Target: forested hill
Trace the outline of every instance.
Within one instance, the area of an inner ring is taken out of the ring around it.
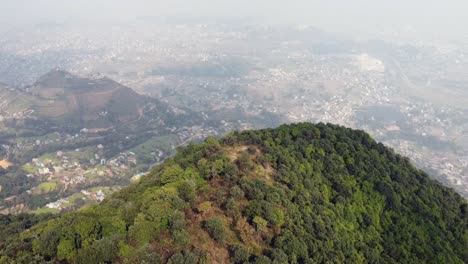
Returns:
[[[11,233],[0,241],[2,263],[174,263],[467,263],[468,257],[467,204],[460,195],[438,183],[412,165],[407,158],[401,157],[363,132],[333,125],[303,123],[271,129],[233,133],[219,140],[208,138],[204,144],[192,144],[178,150],[177,154],[156,168],[139,182],[120,191],[99,205],[42,222],[15,235],[17,231],[30,226],[23,219],[18,229],[17,219],[4,222],[2,229]]]

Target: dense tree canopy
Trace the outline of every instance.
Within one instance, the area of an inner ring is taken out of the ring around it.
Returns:
[[[468,259],[467,203],[459,195],[430,178],[411,164],[408,159],[396,154],[390,149],[375,141],[366,133],[332,125],[303,123],[256,131],[234,132],[219,140],[210,137],[204,144],[191,144],[178,150],[176,155],[156,168],[139,182],[116,193],[99,205],[53,219],[44,216],[44,221],[6,218],[1,222],[10,233],[2,237],[0,247],[1,263],[223,263],[466,263]]]

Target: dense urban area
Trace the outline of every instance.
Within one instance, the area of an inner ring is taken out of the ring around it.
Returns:
[[[277,126],[283,123],[310,122],[332,123],[363,130],[404,156],[438,180],[468,198],[468,44],[440,43],[394,37],[389,42],[383,35],[371,40],[354,40],[323,32],[309,26],[270,26],[242,23],[207,23],[196,20],[178,21],[147,18],[130,23],[91,27],[87,24],[47,23],[0,32],[0,132],[2,177],[9,180],[0,181],[0,213],[39,212],[56,212],[70,210],[101,201],[108,195],[144,175],[153,166],[172,154],[177,147],[212,136],[220,136],[230,131]],[[97,114],[97,120],[106,119],[100,125],[64,126],[54,121],[55,115],[45,120],[37,105],[61,101],[60,97],[44,97],[38,89],[54,89],[67,79],[76,78],[100,89],[95,83],[113,81],[131,89],[146,100],[134,114],[138,119],[134,121],[111,119],[106,105]],[[31,133],[28,123],[43,127]]]

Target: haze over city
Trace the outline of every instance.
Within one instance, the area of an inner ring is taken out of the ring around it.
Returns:
[[[435,0],[426,1],[422,0],[408,1],[399,0],[393,1],[382,1],[363,0],[349,1],[339,0],[327,1],[307,0],[276,1],[258,0],[250,1],[244,0],[234,1],[224,0],[176,1],[146,0],[127,1],[121,0],[102,0],[94,1],[90,0],[76,1],[43,0],[31,1],[26,0],[12,1],[2,0],[1,21],[8,24],[23,24],[33,21],[107,20],[118,20],[122,21],[151,16],[188,16],[203,17],[207,19],[226,18],[249,18],[259,22],[265,22],[274,24],[289,23],[300,23],[307,24],[327,30],[350,34],[357,33],[366,33],[374,35],[383,30],[398,31],[405,31],[413,34],[422,35],[435,39],[440,38],[454,40],[461,39],[466,40],[468,30],[465,26],[468,22],[465,12],[468,8],[468,2],[457,0],[449,0],[445,1]]]
[[[80,0],[0,0],[0,263],[310,263],[466,263],[468,191],[468,1],[303,0],[279,1],[255,0],[170,0]]]

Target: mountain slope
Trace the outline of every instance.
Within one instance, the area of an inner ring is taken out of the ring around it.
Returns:
[[[102,119],[106,121],[114,121],[127,122],[138,118],[145,102],[145,97],[138,94],[129,88],[107,78],[90,79],[78,77],[64,71],[58,70],[54,70],[41,77],[31,88],[31,93],[41,99],[34,107],[40,115],[53,118],[65,117],[74,121],[80,121],[86,123],[98,123],[97,120]],[[104,126],[106,122],[101,122],[100,126]]]
[[[75,133],[83,128],[92,129],[97,132],[117,128],[125,130],[142,130],[134,127],[137,123],[142,128],[155,129],[155,122],[167,127],[178,125],[190,126],[202,122],[200,114],[185,109],[173,107],[157,99],[138,94],[133,90],[106,77],[92,78],[86,78],[77,76],[62,70],[55,69],[39,78],[34,84],[23,89],[12,89],[0,85],[0,121],[4,121],[5,127],[17,130],[27,134],[43,134],[58,131],[71,131]]]
[[[203,144],[192,144],[179,150],[175,156],[157,167],[137,184],[127,187],[99,205],[41,223],[19,234],[9,236],[1,241],[2,262],[34,263],[39,261],[85,263],[246,263],[342,263],[463,263],[467,261],[467,204],[458,194],[429,178],[425,173],[414,168],[408,160],[370,138],[366,133],[332,125],[297,124],[271,129],[233,133],[220,140],[210,138]]]
[[[174,147],[188,140],[199,140],[209,134],[222,133],[227,129],[218,123],[219,118],[210,117],[209,121],[201,114],[182,107],[174,107],[155,98],[139,95],[131,89],[106,78],[84,78],[59,70],[53,70],[28,87],[16,88],[0,85],[0,165],[6,169],[0,169],[0,214],[15,214],[43,209],[47,210],[67,199],[73,197],[68,204],[53,210],[70,210],[82,206],[85,198],[87,203],[97,201],[91,197],[87,199],[83,193],[97,191],[101,188],[116,190],[122,185],[127,185],[134,175],[148,171],[152,164],[165,158],[172,153]]]

